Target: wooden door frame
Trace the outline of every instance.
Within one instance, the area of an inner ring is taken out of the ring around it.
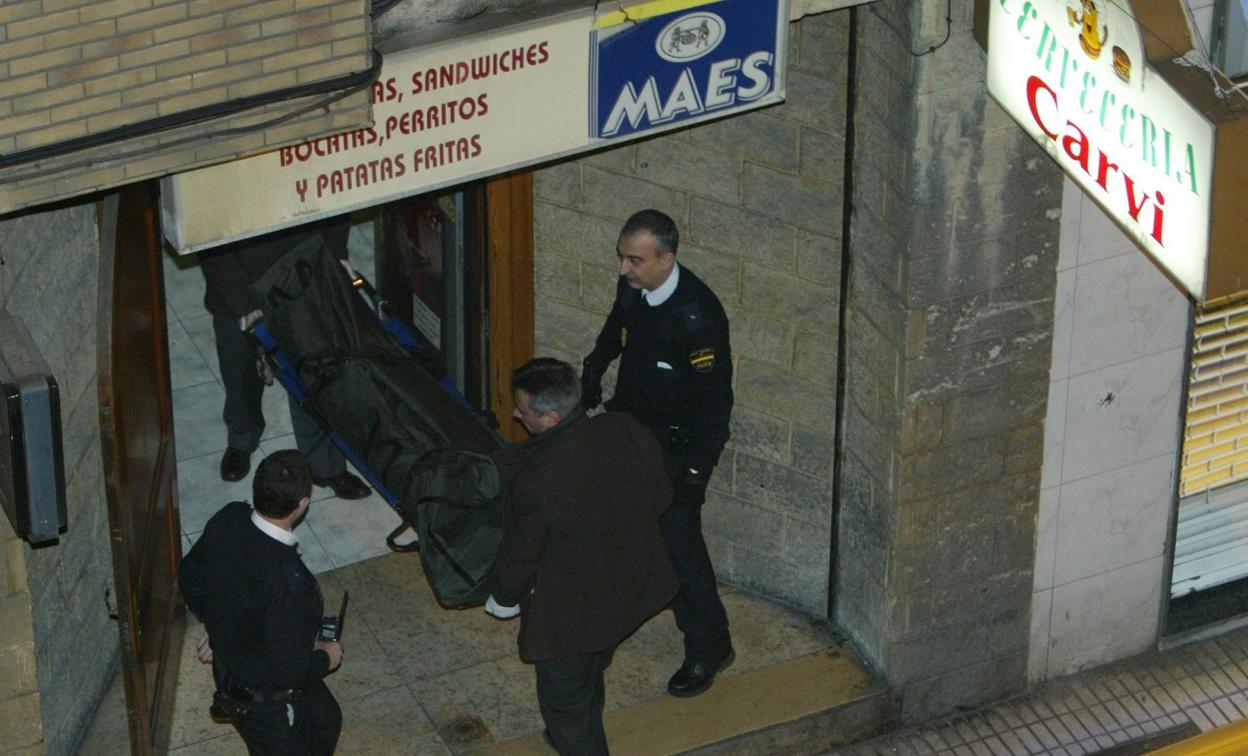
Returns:
[[[488,358],[490,409],[499,420],[499,432],[513,443],[528,437],[511,419],[514,405],[510,388],[511,373],[534,355],[534,289],[533,180],[531,172],[525,171],[486,180],[488,292],[487,312],[489,345]]]
[[[115,314],[116,248],[122,214],[136,213],[138,230],[126,230],[142,237],[148,246],[148,281],[152,288],[151,339],[167,346],[168,342],[159,219],[159,192],[154,180],[120,188],[97,203],[97,220],[100,233],[100,261],[98,291],[97,374],[101,450],[108,512],[124,685],[131,753],[140,756],[163,751],[168,746],[172,725],[173,704],[185,625],[185,615],[176,580],[181,551],[180,523],[177,508],[177,486],[170,370],[165,346],[163,360],[155,366],[160,392],[162,442],[156,467],[161,477],[149,491],[153,497],[166,497],[171,511],[161,527],[169,545],[168,564],[144,564],[139,574],[128,574],[132,556],[120,494],[127,482],[121,461],[126,453],[125,439],[116,438],[113,430],[118,408],[114,406],[114,376],[111,369],[117,338],[135,338],[135,334],[119,334]],[[122,574],[137,579],[139,591],[150,570],[165,570],[173,583],[169,595],[154,597],[165,602],[170,620],[159,649],[144,649],[143,628],[146,617],[140,610],[152,596],[136,596],[129,580],[121,581]],[[147,685],[143,664],[154,660],[157,670],[150,691]]]

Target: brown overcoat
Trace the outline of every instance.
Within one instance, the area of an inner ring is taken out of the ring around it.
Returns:
[[[520,604],[519,654],[527,662],[572,654],[588,653],[612,648],[669,603],[679,588],[657,521],[670,504],[672,493],[655,436],[630,415],[610,412],[590,418],[578,411],[554,427],[514,447],[500,461],[500,470],[507,487],[508,503],[504,535],[496,565],[496,600],[505,606]]]

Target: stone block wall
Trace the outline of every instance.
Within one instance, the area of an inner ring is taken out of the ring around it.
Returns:
[[[362,0],[210,0],[178,0],[155,3],[145,0],[20,0],[0,5],[0,185],[0,213],[265,151],[280,145],[364,125],[369,119],[368,88],[321,107],[309,108],[325,94],[269,103],[227,117],[211,118],[157,133],[14,164],[17,154],[211,106],[368,70],[372,64],[370,4]]]
[[[89,203],[0,220],[0,304],[26,324],[59,385],[68,510],[68,530],[57,543],[33,549],[13,537],[5,521],[0,541],[0,671],[0,750],[31,743],[35,753],[72,754],[95,706],[113,677],[119,645],[116,623],[109,618],[106,594],[114,586],[100,446],[96,376],[97,305],[99,249],[95,204]],[[10,664],[18,675],[7,674]]]
[[[26,546],[14,533],[7,517],[0,515],[0,753],[41,753],[42,725],[39,718],[40,697],[35,671],[36,667],[30,592],[27,585]]]
[[[983,85],[985,54],[971,38],[971,0],[954,1],[947,42],[944,6],[890,1],[859,9],[852,230],[845,433],[838,548],[837,618],[901,697],[902,721],[915,722],[1022,690],[1026,681],[1032,573],[1050,353],[1061,196],[1060,171],[989,98]]]
[[[732,438],[714,474],[704,514],[704,529],[720,580],[793,604],[819,617],[826,615],[831,531],[833,453],[847,82],[847,11],[811,16],[791,25],[787,100],[783,105],[666,135],[549,167],[535,172],[536,353],[560,357],[577,365],[589,350],[610,308],[618,269],[614,246],[620,226],[632,212],[651,206],[675,218],[683,235],[678,257],[714,289],[730,315],[736,401],[732,422]],[[610,397],[614,371],[603,388]]]

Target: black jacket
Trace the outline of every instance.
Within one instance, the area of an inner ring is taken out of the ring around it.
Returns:
[[[522,660],[531,661],[611,649],[671,601],[679,587],[657,522],[670,503],[672,493],[654,436],[633,418],[621,413],[607,413],[589,418],[578,412],[554,427],[507,451],[499,471],[507,485],[508,507],[503,539],[496,563],[495,599],[504,605],[521,604],[519,650]]]
[[[665,302],[652,308],[622,277],[618,283],[616,300],[590,355],[586,359],[586,372],[600,376],[617,356],[621,358],[614,396],[605,404],[606,409],[624,411],[637,417],[664,440],[668,426],[681,426],[685,435],[682,449],[675,450],[681,458],[678,464],[698,470],[701,475],[708,477],[729,437],[729,421],[733,403],[732,368],[728,320],[716,295],[688,268],[681,265],[677,288]]]
[[[263,533],[251,521],[251,507],[245,502],[231,502],[209,520],[202,535],[182,560],[178,582],[189,608],[204,622],[216,660],[220,661],[235,680],[254,689],[270,691],[304,687],[328,674],[329,655],[313,647],[323,619],[323,601],[316,579],[302,561],[295,547],[284,544]]]

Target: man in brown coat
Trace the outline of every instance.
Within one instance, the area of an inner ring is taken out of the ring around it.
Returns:
[[[504,536],[496,564],[496,588],[486,611],[505,617],[508,607],[520,606],[519,654],[523,661],[535,663],[538,699],[548,740],[561,754],[607,754],[607,746],[602,721],[605,690],[602,676],[617,645],[676,596],[678,585],[658,523],[673,496],[655,436],[630,415],[611,412],[588,418],[580,407],[580,384],[572,366],[550,358],[536,358],[514,371],[515,418],[534,436],[511,450],[499,466],[510,497]]]

